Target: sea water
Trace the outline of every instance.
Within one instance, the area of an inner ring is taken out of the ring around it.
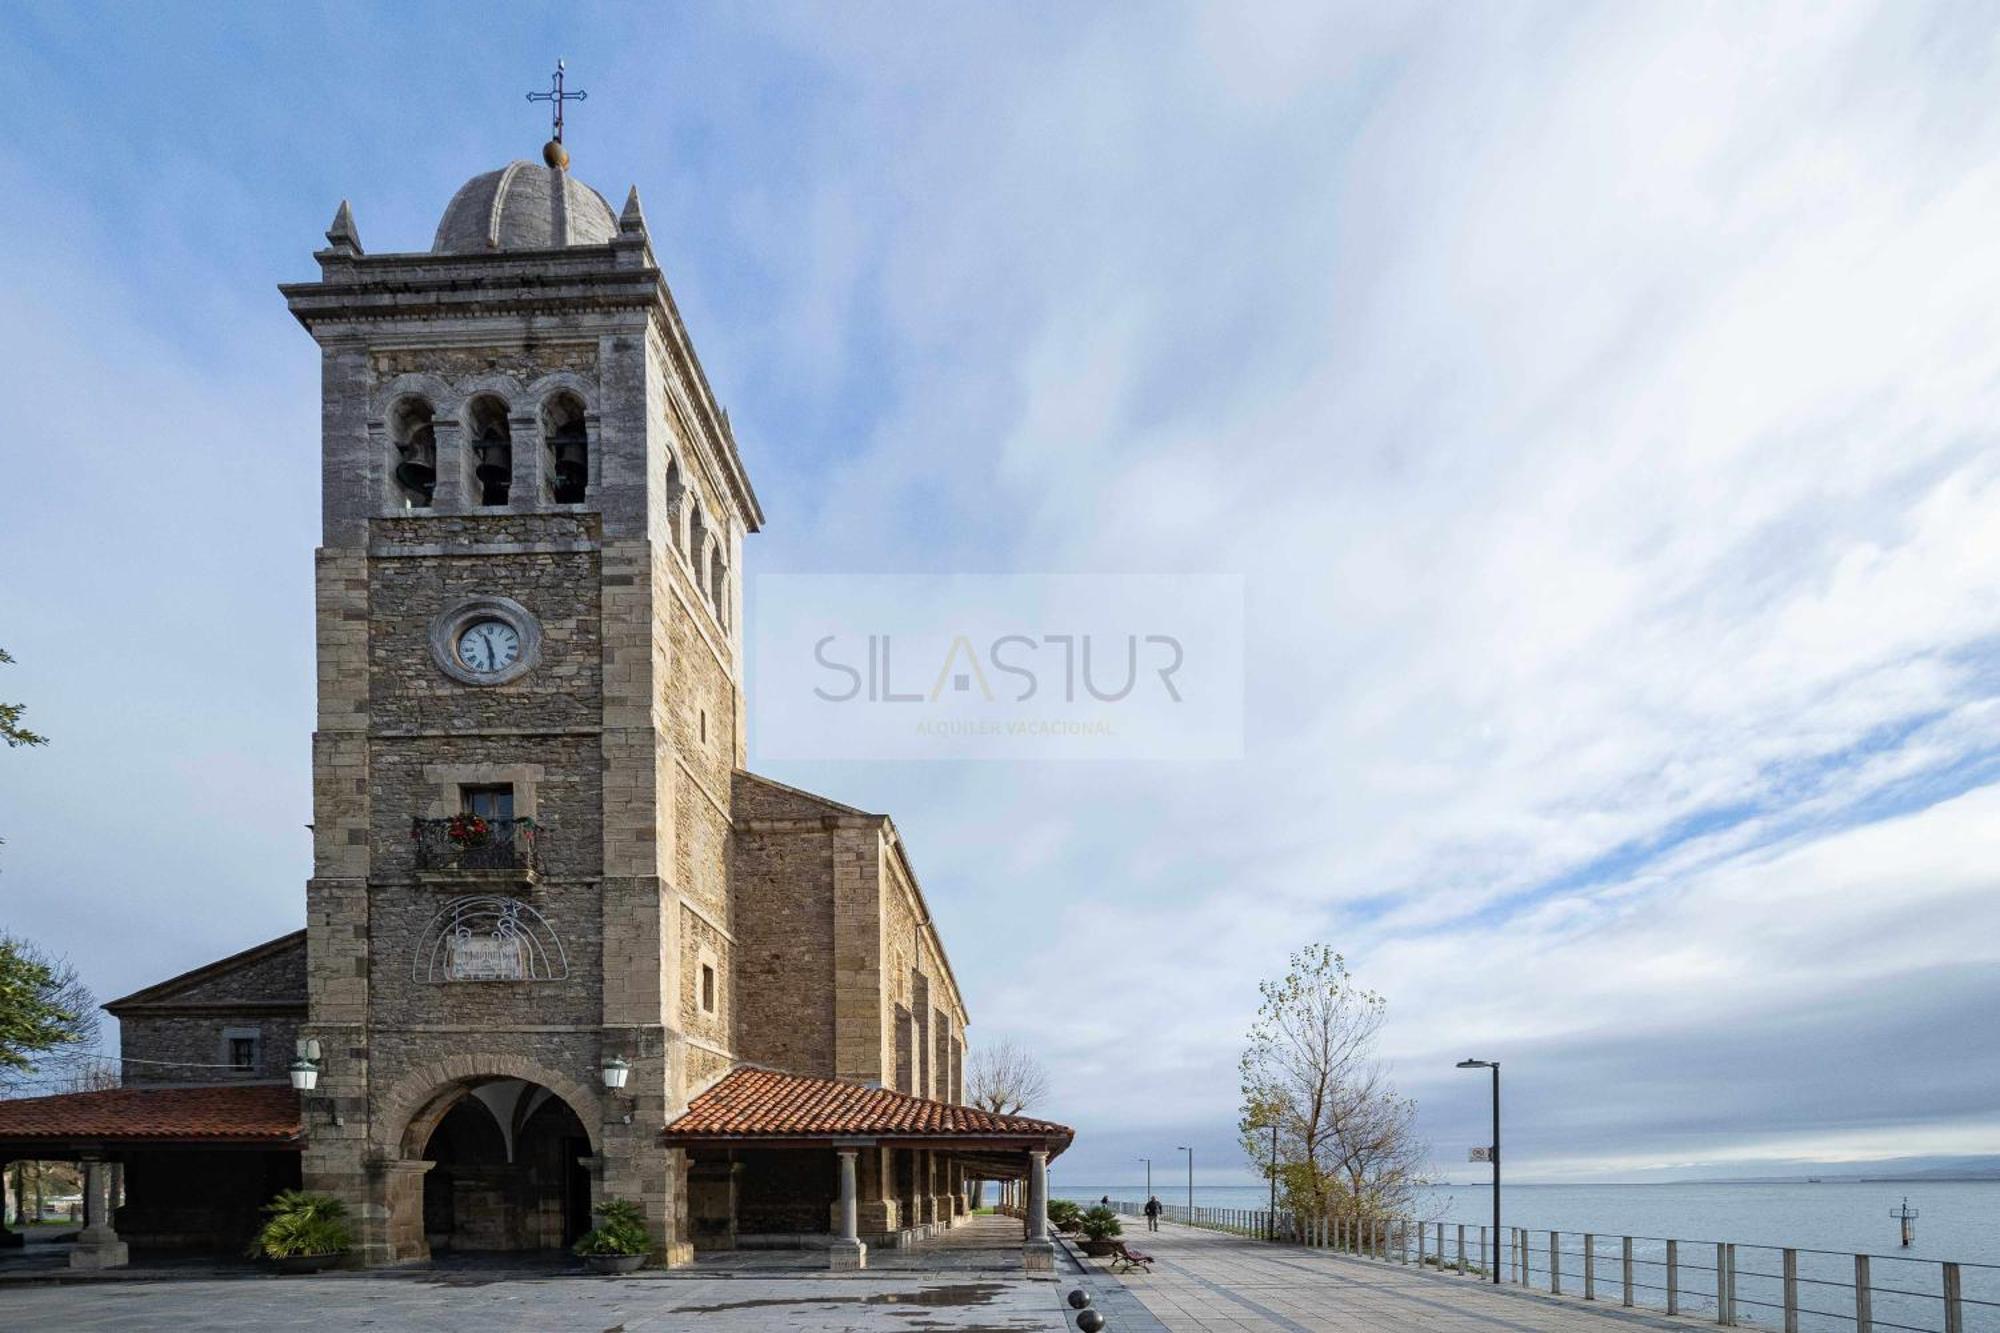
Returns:
[[[1740,1323],[1776,1327],[1782,1316],[1762,1303],[1779,1303],[1783,1248],[1798,1248],[1802,1306],[1830,1317],[1802,1320],[1805,1329],[1852,1327],[1854,1254],[1870,1254],[1875,1319],[1922,1329],[1942,1328],[1941,1260],[1959,1262],[1966,1300],[1996,1302],[1994,1307],[1967,1305],[1966,1330],[2000,1330],[2000,1181],[1872,1182],[1829,1179],[1822,1183],[1682,1183],[1631,1185],[1505,1185],[1502,1226],[1528,1228],[1536,1285],[1546,1286],[1548,1232],[1563,1232],[1565,1291],[1581,1292],[1581,1232],[1596,1233],[1598,1297],[1619,1299],[1621,1237],[1634,1236],[1635,1284],[1663,1286],[1664,1240],[1677,1239],[1685,1310],[1713,1309],[1715,1242],[1735,1243]],[[1475,1264],[1478,1227],[1491,1224],[1491,1184],[1466,1182],[1423,1190],[1413,1214],[1421,1221],[1446,1223],[1447,1254],[1455,1258],[1456,1224],[1465,1223]],[[1252,1209],[1268,1207],[1268,1186],[1195,1186],[1195,1206]],[[1111,1186],[1052,1182],[1052,1195],[1088,1204],[1106,1195],[1116,1200],[1143,1200],[1145,1183]],[[1918,1213],[1913,1246],[1902,1249],[1895,1211],[1905,1198]],[[1167,1204],[1186,1204],[1187,1189],[1156,1175],[1152,1189]],[[1659,1306],[1663,1293],[1640,1291],[1638,1303]]]

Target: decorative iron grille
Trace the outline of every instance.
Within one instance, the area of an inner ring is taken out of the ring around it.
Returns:
[[[565,979],[568,972],[565,948],[549,922],[531,906],[511,898],[483,895],[457,898],[445,904],[431,920],[420,937],[413,962],[413,979],[422,982],[511,981],[548,981]]]
[[[463,814],[449,819],[414,819],[412,833],[416,849],[416,866],[419,871],[540,871],[540,852],[549,830],[528,818],[482,818]]]

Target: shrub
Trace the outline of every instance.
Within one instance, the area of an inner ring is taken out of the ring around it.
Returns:
[[[1122,1235],[1122,1224],[1114,1211],[1102,1205],[1096,1205],[1083,1213],[1080,1220],[1081,1230],[1087,1239],[1097,1241],[1115,1238]]]
[[[1071,1200],[1055,1199],[1048,1202],[1047,1215],[1049,1220],[1060,1232],[1073,1233],[1079,1230],[1081,1225],[1082,1210],[1078,1204]]]
[[[344,1204],[331,1196],[299,1190],[283,1190],[262,1210],[270,1216],[249,1247],[251,1257],[280,1258],[345,1254],[354,1244]]]
[[[646,1228],[643,1211],[637,1204],[621,1200],[609,1200],[599,1208],[600,1224],[577,1241],[573,1249],[579,1257],[643,1255],[651,1249],[651,1238]]]

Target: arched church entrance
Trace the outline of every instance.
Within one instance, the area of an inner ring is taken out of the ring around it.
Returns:
[[[404,1138],[404,1158],[430,1163],[422,1178],[422,1231],[431,1255],[566,1250],[591,1224],[590,1139],[581,1119],[566,1101],[547,1087],[518,1078],[497,1077],[463,1082],[444,1089],[413,1116]]]

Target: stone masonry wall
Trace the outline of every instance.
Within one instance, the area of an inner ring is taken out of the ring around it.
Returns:
[[[817,826],[795,831],[739,831],[732,869],[737,911],[738,1050],[744,1059],[796,1072],[829,1076],[835,1074],[834,925],[832,833]]]
[[[371,716],[377,733],[405,731],[527,732],[535,730],[595,728],[600,720],[598,565],[596,551],[524,551],[514,554],[491,554],[495,549],[582,541],[578,515],[521,515],[508,518],[467,517],[381,521],[378,531],[409,540],[390,544],[378,536],[375,550],[431,551],[436,543],[478,543],[471,551],[371,560],[369,596]],[[504,595],[521,603],[537,618],[542,630],[541,664],[515,681],[495,686],[468,686],[446,676],[435,663],[429,644],[432,620],[466,600],[479,595]]]
[[[119,1020],[123,1082],[128,1086],[155,1083],[217,1084],[239,1081],[272,1081],[286,1078],[304,1016],[302,1005],[281,1011],[207,1011],[196,1013],[133,1013]],[[226,1033],[253,1033],[259,1040],[256,1066],[246,1071],[214,1067],[229,1063]]]
[[[127,1084],[162,1082],[211,1083],[285,1078],[306,1008],[306,947],[303,932],[282,947],[182,983],[163,982],[144,998],[117,1007],[124,1080]],[[244,1072],[214,1066],[229,1064],[228,1036],[255,1035],[259,1042],[256,1066]]]

